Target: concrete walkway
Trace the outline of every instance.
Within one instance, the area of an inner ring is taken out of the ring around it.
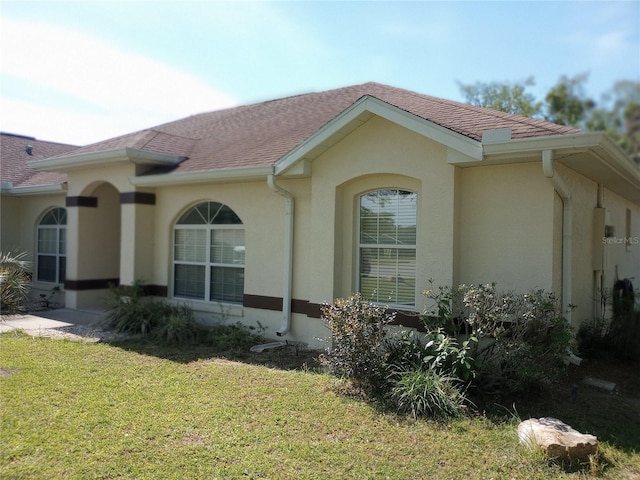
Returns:
[[[84,310],[73,310],[69,308],[59,308],[52,310],[47,310],[25,315],[3,315],[0,324],[0,333],[15,330],[23,330],[32,335],[38,335],[38,332],[53,330],[67,331],[71,327],[99,328],[100,325],[104,318],[104,312]]]

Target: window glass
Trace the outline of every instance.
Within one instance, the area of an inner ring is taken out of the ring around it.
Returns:
[[[395,189],[386,189],[367,193],[360,197],[359,287],[363,297],[375,302],[401,307],[411,307],[415,306],[416,284],[416,215],[417,195],[413,192]]]
[[[244,290],[245,235],[241,220],[228,206],[215,202],[204,202],[193,207],[183,214],[176,224],[174,235],[174,296],[205,300],[235,303],[242,303]]]
[[[175,264],[174,287],[174,292],[175,296],[204,300],[205,267],[200,265],[193,265]]]
[[[56,283],[63,283],[66,275],[66,210],[62,208],[55,208],[48,211],[43,217],[37,229],[37,257],[36,276],[38,281]]]
[[[176,261],[195,262],[206,262],[207,230],[203,229],[185,229],[176,229],[175,234],[174,255]]]

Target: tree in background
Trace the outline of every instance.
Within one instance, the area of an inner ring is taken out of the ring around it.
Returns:
[[[460,90],[465,98],[467,103],[478,106],[523,116],[532,117],[538,116],[541,112],[542,102],[536,102],[533,94],[526,92],[527,87],[533,86],[535,83],[533,77],[529,77],[521,83],[505,83],[495,82],[487,83],[479,82],[467,85],[458,82]]]
[[[460,90],[467,103],[474,105],[528,117],[543,118],[554,123],[571,126],[585,130],[606,132],[632,158],[640,164],[640,82],[625,80],[616,82],[611,90],[602,95],[601,102],[597,103],[586,95],[584,86],[588,79],[588,73],[583,73],[572,77],[562,76],[545,96],[543,102],[537,101],[534,95],[526,91],[528,87],[535,85],[534,78],[530,77],[521,82],[512,83],[504,82],[465,84],[459,83]]]
[[[626,152],[640,164],[640,82],[624,80],[617,82],[610,91],[603,95],[601,105],[591,111],[586,123],[586,129],[593,131],[604,131],[612,137],[620,146]]]
[[[584,84],[588,78],[588,74],[584,73],[573,77],[562,76],[556,85],[551,88],[545,97],[546,107],[546,120],[562,125],[573,126],[582,129],[587,118],[596,105],[595,101],[585,95]]]

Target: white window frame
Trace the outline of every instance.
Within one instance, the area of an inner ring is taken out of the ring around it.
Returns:
[[[211,253],[214,232],[219,231],[245,230],[245,224],[179,224],[176,222],[173,229],[172,268],[172,275],[173,281],[172,298],[187,299],[193,301],[225,303],[236,305],[242,305],[242,299],[234,300],[230,300],[222,298],[212,298],[211,293],[211,270],[216,267],[221,268],[232,268],[241,269],[244,274],[245,263],[236,263],[212,262]],[[176,233],[178,230],[205,231],[206,242],[205,245],[205,255],[204,260],[198,261],[176,260]],[[203,298],[176,294],[176,265],[187,265],[202,266],[204,269],[204,287]],[[203,203],[217,203],[224,207],[225,206],[231,210],[228,206],[219,202],[201,202],[184,211],[179,218]]]
[[[379,188],[360,193],[357,197],[356,207],[357,209],[357,244],[355,259],[356,257],[356,285],[357,291],[362,292],[362,270],[361,272],[362,252],[362,248],[388,249],[397,251],[406,250],[413,251],[415,255],[413,301],[411,304],[403,304],[390,301],[385,301],[379,297],[380,293],[376,291],[376,299],[367,298],[364,294],[366,300],[379,305],[384,305],[401,310],[412,310],[416,308],[417,267],[417,252],[418,196],[417,192],[404,188],[394,187],[392,188]],[[386,191],[395,191],[409,192],[414,195],[416,200],[415,213],[416,238],[415,243],[410,245],[376,243],[362,243],[361,206],[362,198],[365,196],[375,192]],[[396,279],[401,278],[399,274],[399,263],[396,261]],[[398,292],[396,288],[395,293],[395,300],[398,300]]]
[[[46,211],[38,224],[36,234],[36,264],[35,273],[36,281],[40,283],[46,283],[58,285],[63,285],[66,278],[61,278],[60,265],[61,259],[64,259],[65,265],[65,276],[66,274],[66,250],[67,212],[65,208],[59,207],[55,207]],[[40,236],[42,230],[54,230],[56,238],[56,252],[40,252]],[[55,258],[55,281],[40,278],[40,257],[51,257]],[[57,210],[64,211],[64,223],[48,224],[41,224],[48,215]],[[61,242],[62,231],[64,231],[65,241]],[[63,243],[65,248],[61,249]]]

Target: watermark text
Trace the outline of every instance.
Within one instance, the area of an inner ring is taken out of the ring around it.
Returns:
[[[640,245],[640,237],[636,236],[630,236],[628,237],[602,237],[602,243],[605,245]]]

